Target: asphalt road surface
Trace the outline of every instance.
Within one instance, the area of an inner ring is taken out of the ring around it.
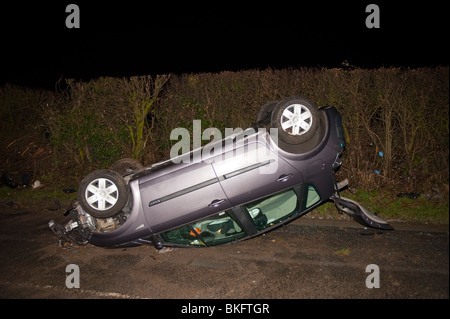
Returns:
[[[351,221],[332,222],[325,220],[302,218],[263,236],[235,244],[210,248],[190,248],[158,251],[152,246],[144,246],[122,249],[107,249],[88,245],[66,249],[58,246],[56,238],[46,224],[51,218],[61,223],[65,219],[60,212],[12,207],[0,203],[0,298],[114,299],[118,298],[131,299],[182,299],[183,310],[179,305],[176,311],[210,311],[206,308],[194,308],[201,305],[199,299],[251,300],[270,305],[270,299],[449,299],[449,237],[448,226],[441,226],[394,224],[395,231],[382,231],[367,229]],[[215,311],[226,311],[224,303],[220,309],[216,307]]]

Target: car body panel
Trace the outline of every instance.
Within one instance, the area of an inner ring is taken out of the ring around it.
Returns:
[[[287,188],[303,182],[301,173],[297,169],[264,145],[256,141],[237,148],[233,151],[227,152],[220,156],[217,156],[212,159],[212,165],[220,181],[220,184],[233,206],[240,205],[247,202]],[[263,135],[256,135],[260,139],[266,137]]]
[[[202,161],[201,163],[194,163],[177,172],[170,173],[148,181],[139,183],[143,206],[143,210],[150,228],[152,232],[156,233],[164,230],[168,227],[173,227],[214,213],[219,209],[227,209],[231,207],[231,204],[227,198],[211,165]],[[214,201],[222,201],[215,206]]]

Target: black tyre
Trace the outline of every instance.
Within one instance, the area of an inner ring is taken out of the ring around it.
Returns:
[[[113,164],[111,165],[110,169],[118,173],[119,175],[124,176],[135,173],[140,171],[144,168],[142,164],[137,160],[130,158],[124,158],[117,161]]]
[[[97,218],[107,218],[115,215],[121,211],[127,203],[129,194],[127,185],[123,178],[116,171],[105,169],[94,171],[87,175],[81,182],[79,186],[78,195],[79,202],[82,208],[89,214]]]
[[[278,103],[272,112],[271,122],[271,126],[278,129],[278,137],[284,142],[290,144],[302,144],[307,142],[313,138],[321,124],[318,108],[313,103],[306,99],[294,96],[281,101]]]
[[[258,111],[256,117],[256,122],[257,126],[265,126],[269,124],[270,124],[272,112],[276,106],[278,102],[279,101],[270,101],[261,106]]]

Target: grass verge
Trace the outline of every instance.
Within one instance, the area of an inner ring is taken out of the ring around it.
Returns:
[[[38,209],[38,210],[59,211],[63,212],[77,196],[76,192],[70,192],[69,190],[73,191],[73,189],[64,189],[56,187],[47,186],[43,186],[35,189],[31,188],[17,188],[13,189],[6,187],[0,187],[0,202],[11,207],[24,207]]]
[[[351,192],[348,190],[341,192],[341,196],[349,198],[358,202],[368,209],[371,212],[388,221],[398,221],[439,224],[449,224],[449,201],[448,194],[445,196],[432,198],[422,195],[417,198],[413,199],[405,197],[398,197],[396,193],[391,191],[375,191],[369,192],[362,190],[355,190]],[[340,215],[332,202],[327,202],[309,214],[311,217],[325,219],[338,219],[347,217]]]

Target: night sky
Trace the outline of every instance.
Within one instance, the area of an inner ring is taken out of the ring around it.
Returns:
[[[410,2],[404,1],[293,1],[287,2],[271,1],[267,3],[249,2],[212,1],[196,4],[192,1],[166,1],[159,3],[152,1],[73,1],[20,1],[0,5],[1,49],[1,84],[9,83],[33,87],[52,88],[60,77],[87,80],[101,76],[128,76],[148,74],[235,71],[246,69],[317,67],[340,67],[344,60],[357,67],[370,68],[397,66],[414,67],[448,65],[448,13],[443,1]],[[66,28],[66,5],[76,3],[80,10],[80,28]],[[380,10],[380,28],[366,28],[366,5],[376,3]]]

